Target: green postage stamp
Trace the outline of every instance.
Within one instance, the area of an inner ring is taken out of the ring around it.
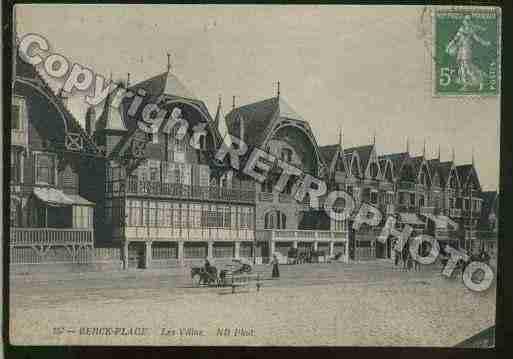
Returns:
[[[488,96],[497,96],[500,91],[500,48],[501,44],[500,25],[500,8],[452,8],[448,9],[435,9],[433,16],[433,29],[434,39],[433,91],[435,96],[465,96],[469,95]]]

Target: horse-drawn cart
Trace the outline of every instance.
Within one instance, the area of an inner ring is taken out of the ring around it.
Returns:
[[[202,267],[191,267],[191,278],[194,285],[199,286],[203,285],[206,286],[213,286],[217,287],[230,286],[234,283],[232,278],[242,275],[252,273],[252,265],[247,261],[239,259],[234,259],[231,264],[227,265],[227,268],[218,271],[216,267],[211,265]]]

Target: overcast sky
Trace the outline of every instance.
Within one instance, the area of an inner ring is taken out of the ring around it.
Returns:
[[[171,52],[173,71],[195,95],[206,103],[211,113],[215,113],[218,95],[222,95],[225,113],[231,108],[232,96],[237,96],[237,106],[275,96],[276,81],[281,81],[281,94],[292,107],[310,123],[320,145],[337,143],[338,127],[343,127],[345,147],[369,144],[375,132],[378,154],[405,151],[406,137],[410,137],[410,151],[421,155],[424,139],[427,143],[427,155],[435,156],[440,143],[442,160],[451,160],[451,146],[455,148],[456,164],[470,163],[473,147],[480,180],[484,188],[492,190],[498,188],[499,168],[499,99],[432,98],[431,65],[429,36],[423,36],[422,30],[430,29],[430,24],[421,21],[422,7],[294,6],[220,6],[140,5],[136,6],[100,5],[24,5],[17,7],[18,36],[31,32],[46,36],[53,50],[107,77],[112,71],[114,79],[126,79],[126,73],[131,72],[131,84],[166,71],[166,52]],[[82,123],[85,109],[81,98],[70,100],[71,109]]]

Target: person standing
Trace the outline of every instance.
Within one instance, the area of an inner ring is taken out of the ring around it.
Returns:
[[[280,275],[279,270],[279,262],[276,255],[273,255],[273,258],[271,262],[272,266],[272,278],[279,278]]]

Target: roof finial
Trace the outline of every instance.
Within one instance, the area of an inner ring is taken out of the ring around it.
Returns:
[[[376,143],[376,130],[374,130],[373,135],[372,144],[375,145]]]
[[[280,81],[277,81],[277,98],[281,97],[280,96]]]
[[[452,161],[454,164],[455,160],[455,150],[453,146],[452,148]]]
[[[440,161],[441,157],[441,153],[440,144],[438,144],[438,161]]]
[[[218,106],[221,106],[222,98],[221,94],[219,94],[218,97]]]
[[[109,76],[110,79],[111,84],[113,80],[113,75],[111,70],[110,73],[110,78]]]
[[[423,148],[423,157],[427,156],[426,155],[426,139],[424,139]]]
[[[235,94],[232,98],[232,109],[235,109],[235,101],[236,97]]]
[[[472,145],[472,166],[474,166],[474,148]]]
[[[130,85],[130,72],[128,72],[127,75],[126,87],[128,88]]]
[[[410,138],[406,137],[406,151],[409,155],[409,139]]]
[[[170,58],[171,56],[169,52],[167,54],[167,71],[170,72],[171,72],[171,62]]]

